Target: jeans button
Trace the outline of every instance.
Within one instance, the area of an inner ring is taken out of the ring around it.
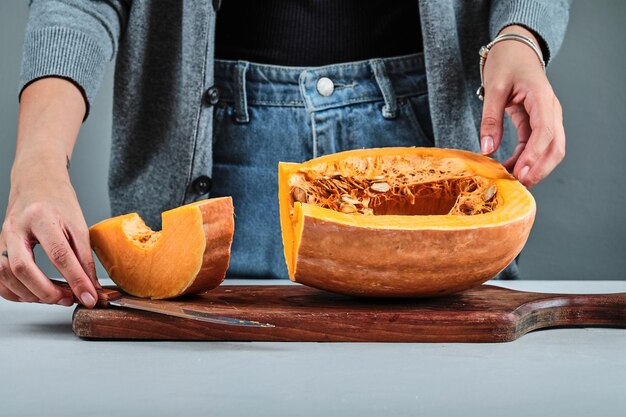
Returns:
[[[213,86],[212,85],[205,93],[205,103],[211,106],[216,105],[219,101],[219,91],[217,87]]]
[[[325,97],[327,97],[333,94],[334,90],[334,84],[332,80],[326,77],[323,77],[318,80],[316,87],[319,94]]]
[[[221,7],[222,0],[212,0],[212,5],[215,12],[217,13]]]
[[[212,185],[212,181],[210,177],[203,175],[204,176],[200,176],[193,181],[192,186],[193,190],[198,194],[200,195],[207,194],[211,189]]]

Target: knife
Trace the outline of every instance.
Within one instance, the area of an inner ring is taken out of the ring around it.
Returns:
[[[173,303],[161,300],[157,301],[130,296],[109,288],[103,288],[101,289],[96,289],[98,297],[96,306],[104,308],[111,306],[135,309],[145,311],[161,314],[206,322],[223,325],[228,325],[252,327],[276,327],[271,324],[216,315],[202,311],[196,310],[192,307],[181,307]],[[70,286],[65,282],[53,279],[51,279],[52,283],[57,286],[72,291]],[[74,301],[80,304],[80,301],[73,295]]]

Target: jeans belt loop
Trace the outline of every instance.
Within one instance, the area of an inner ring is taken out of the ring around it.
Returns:
[[[235,91],[235,121],[239,123],[248,123],[250,120],[248,109],[246,90],[246,74],[250,63],[246,61],[238,61],[235,67],[234,73]]]
[[[376,81],[381,92],[385,103],[382,109],[382,116],[387,119],[394,119],[397,115],[397,99],[393,87],[389,78],[386,73],[385,64],[382,59],[372,59],[370,62]]]

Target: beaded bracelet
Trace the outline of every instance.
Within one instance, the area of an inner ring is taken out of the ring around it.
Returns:
[[[477,95],[480,100],[484,100],[484,77],[483,73],[488,54],[491,48],[496,44],[503,41],[512,40],[523,43],[530,47],[536,53],[544,72],[546,66],[541,51],[532,39],[524,35],[515,33],[505,33],[497,36],[495,39],[485,46],[482,46],[479,51],[480,59],[479,67],[480,73],[481,85],[476,92]]]

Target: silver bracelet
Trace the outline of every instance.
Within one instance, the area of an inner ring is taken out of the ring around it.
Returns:
[[[543,70],[545,71],[546,66],[540,49],[531,38],[521,34],[513,33],[505,33],[498,36],[486,46],[482,46],[479,51],[480,59],[479,67],[480,73],[481,85],[476,92],[477,95],[480,100],[484,100],[484,66],[491,48],[496,44],[503,41],[512,40],[520,42],[525,44],[531,48],[536,53]]]

